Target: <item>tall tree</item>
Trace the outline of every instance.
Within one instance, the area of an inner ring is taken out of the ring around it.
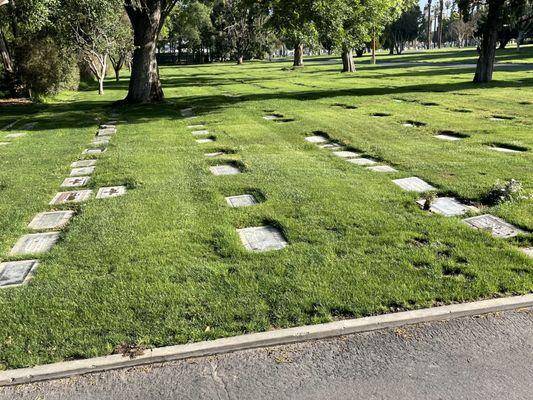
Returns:
[[[437,32],[438,37],[437,44],[438,42],[438,46],[439,50],[442,46],[443,36],[443,22],[444,4],[444,0],[439,0],[439,5],[438,26],[438,34]]]
[[[481,6],[482,12],[482,16],[479,20],[476,34],[480,37],[480,44],[478,49],[479,55],[474,80],[475,83],[486,83],[492,81],[496,52],[496,48],[498,41],[498,32],[502,29],[505,18],[503,18],[510,7],[516,7],[528,0],[484,0],[480,5],[480,0],[459,0],[458,4],[466,22],[471,19],[473,11]]]
[[[71,39],[94,75],[98,78],[99,87],[98,91],[100,95],[104,94],[104,81],[106,76],[110,54],[119,46],[122,39],[120,35],[125,36],[130,34],[129,29],[125,33],[121,32],[123,25],[121,20],[123,12],[121,0],[59,0],[60,13],[58,19],[65,35]]]
[[[314,18],[314,0],[273,0],[271,22],[279,35],[286,43],[294,49],[294,58],[293,67],[301,67],[304,65],[303,58],[305,45],[312,45],[318,41],[318,34]]]
[[[159,71],[156,57],[157,41],[160,32],[164,24],[165,20],[176,4],[178,0],[125,0],[125,8],[132,25],[134,35],[134,45],[135,47],[133,55],[131,76],[129,86],[128,94],[125,101],[131,103],[149,103],[162,101],[164,96],[160,80]]]
[[[418,4],[413,6],[409,9],[403,12],[399,18],[387,26],[384,32],[383,37],[384,46],[390,49],[391,55],[395,50],[397,54],[401,54],[405,47],[405,43],[417,39],[419,32],[419,21],[422,15],[420,8]]]
[[[432,36],[432,23],[431,12],[432,0],[428,0],[427,6],[427,30],[426,34],[427,34],[426,42],[426,46],[428,50],[431,48]]]

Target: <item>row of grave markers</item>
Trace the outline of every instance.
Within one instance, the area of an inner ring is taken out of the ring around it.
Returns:
[[[248,251],[257,252],[262,252],[281,249],[287,246],[288,243],[279,229],[270,225],[265,226],[259,226],[237,229],[237,233],[243,245]],[[259,204],[258,200],[251,194],[242,194],[224,198],[229,206],[235,208],[253,206]],[[197,137],[196,142],[201,144],[214,142],[214,138],[203,124],[188,125],[188,128],[192,130],[192,135]],[[216,176],[224,176],[241,174],[242,170],[234,165],[228,164],[220,164],[209,167],[210,172]],[[192,108],[181,109],[181,115],[189,120],[193,120],[197,117]],[[205,157],[212,158],[226,154],[220,150],[218,152],[204,153]]]
[[[50,211],[37,214],[27,227],[31,230],[42,232],[27,234],[19,239],[10,251],[9,256],[22,256],[33,255],[47,252],[60,240],[61,231],[75,214],[70,209],[61,211]],[[23,285],[30,280],[39,264],[37,259],[14,261],[0,263],[0,287],[11,287]],[[60,187],[64,188],[78,188],[87,185],[97,165],[98,159],[77,160],[70,165],[72,169],[69,177],[65,178]],[[97,156],[106,152],[111,136],[116,133],[116,121],[110,121],[105,124],[101,125],[95,137],[91,143],[91,147],[84,150],[82,156]],[[80,203],[89,200],[93,193],[92,189],[58,192],[53,198],[49,205],[54,206],[72,203]],[[119,196],[126,194],[126,188],[121,186],[99,188],[95,198],[102,199]]]
[[[330,140],[324,136],[319,134],[315,134],[305,138],[305,141],[315,144],[320,148],[332,151],[333,155],[344,159],[348,162],[359,166],[363,166],[370,171],[394,174],[400,172],[389,165],[377,161],[371,158],[363,157],[357,152],[347,149],[343,146]],[[487,214],[467,218],[463,221],[470,226],[477,229],[489,231],[494,237],[501,238],[508,238],[527,233],[522,230],[493,215]],[[437,197],[429,203],[429,211],[449,217],[458,216],[462,216],[468,213],[480,212],[478,208],[464,204],[452,197]],[[437,192],[436,188],[418,177],[409,177],[391,180],[392,182],[404,190],[418,193]],[[271,121],[277,121],[284,117],[279,114],[272,114],[262,117],[266,120]],[[530,257],[533,257],[533,248],[522,248],[521,250]],[[426,205],[426,200],[420,199],[416,201],[423,209]]]

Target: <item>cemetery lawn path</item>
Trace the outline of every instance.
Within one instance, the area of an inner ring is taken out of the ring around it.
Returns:
[[[533,261],[518,249],[533,245],[533,74],[526,70],[497,70],[494,82],[481,88],[471,84],[473,69],[422,66],[410,67],[360,65],[356,74],[339,74],[340,65],[311,59],[307,67],[291,72],[288,63],[250,62],[240,67],[232,64],[160,68],[167,101],[162,105],[113,108],[113,102],[124,97],[128,82],[108,83],[105,97],[90,91],[66,93],[39,106],[2,106],[0,122],[4,125],[22,116],[38,125],[0,150],[0,259],[7,260],[9,251],[37,213],[52,209],[48,204],[101,123],[115,110],[119,113],[118,131],[98,164],[88,188],[127,185],[128,195],[69,207],[77,212],[52,251],[39,257],[41,264],[28,286],[0,289],[0,370],[108,354],[121,344],[164,346],[281,328],[528,292],[533,291]],[[415,202],[420,196],[400,190],[390,179],[416,176],[436,187],[440,193],[477,205],[497,181],[519,180],[524,186],[524,198],[482,210],[519,227],[526,233],[511,239],[497,239],[467,226],[460,218],[448,218],[424,212]],[[377,173],[349,163],[303,139],[317,131],[357,152],[397,168],[398,174]],[[283,250],[258,254],[245,251],[235,229],[271,224],[280,229],[289,245]],[[261,203],[247,208],[229,208],[224,197],[252,193]],[[186,125],[204,124],[217,141],[199,145]],[[231,176],[212,176],[208,167],[229,162],[244,173]],[[467,135],[458,142],[441,141],[433,136],[444,130]],[[191,105],[198,118],[186,121],[178,111]],[[295,121],[282,123],[262,119],[271,112]],[[520,149],[520,153],[500,153],[490,148],[496,145]],[[208,159],[203,154],[222,150],[228,154]],[[427,124],[418,128],[402,126],[408,120]],[[0,135],[21,131],[23,123]],[[494,115],[513,118],[494,122]],[[390,114],[379,118],[370,117],[374,113]]]

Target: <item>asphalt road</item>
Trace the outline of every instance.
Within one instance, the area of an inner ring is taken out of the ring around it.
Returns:
[[[88,400],[101,399],[125,400],[198,399],[206,400],[247,399],[336,399],[408,399],[533,400],[533,309],[442,322],[423,324],[400,329],[392,329],[300,344],[239,352],[230,354],[94,374],[68,379],[4,388],[0,388],[0,399]]]

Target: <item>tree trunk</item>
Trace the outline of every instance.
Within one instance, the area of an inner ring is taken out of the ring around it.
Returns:
[[[374,31],[372,37],[371,50],[372,54],[371,55],[371,64],[375,65],[376,63],[376,36]]]
[[[131,75],[128,94],[125,101],[131,103],[148,103],[159,102],[163,100],[164,96],[159,77],[159,71],[156,56],[157,40],[161,27],[163,21],[160,1],[151,1],[145,2],[143,8],[136,8],[134,0],[127,0],[125,7],[131,22],[134,34],[134,44],[135,48],[133,56]]]
[[[14,74],[15,70],[14,71],[14,66],[3,32],[0,31],[0,52],[2,59],[4,70],[5,71],[9,74]]]
[[[500,26],[501,20],[503,14],[502,10],[505,0],[497,0],[489,3],[489,9],[487,14],[487,18],[482,28],[482,37],[476,71],[473,82],[476,83],[486,83],[492,81],[497,43],[498,39],[498,27]]]
[[[294,59],[293,66],[296,67],[302,67],[304,66],[303,57],[303,44],[297,44],[299,45],[295,46],[294,53]]]
[[[428,11],[427,28],[427,49],[429,50],[431,47],[432,32],[431,25],[431,8],[432,0],[428,0],[427,7]]]
[[[354,65],[352,50],[350,49],[344,49],[342,53],[342,56],[343,68],[342,72],[354,72],[356,71],[355,64]]]
[[[102,77],[100,78],[99,79],[99,88],[98,93],[99,95],[103,95],[104,93],[104,79],[106,79]]]
[[[115,76],[115,80],[117,83],[120,82],[120,72],[121,68],[115,68],[114,66]]]
[[[443,32],[443,16],[444,0],[440,0],[439,5],[438,27],[438,46],[439,50],[442,46]]]

